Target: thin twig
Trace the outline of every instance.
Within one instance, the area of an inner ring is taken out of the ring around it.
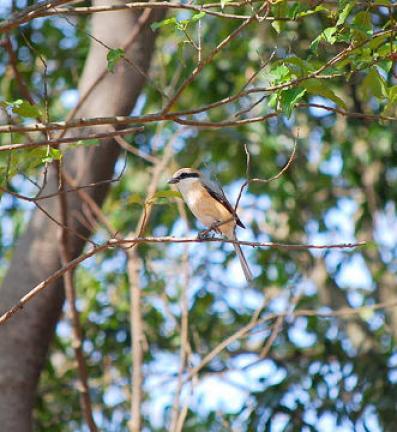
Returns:
[[[45,195],[30,197],[8,190],[0,185],[0,191],[4,192],[16,197],[25,201],[37,203],[38,201],[43,200],[57,196],[61,194],[65,194],[75,192],[79,190],[96,187],[100,185],[108,184],[120,181],[121,178],[126,168],[127,162],[127,158],[125,158],[123,167],[120,173],[117,177],[110,179],[94,182],[80,186],[70,189],[66,189],[61,191],[59,190],[56,192]]]
[[[164,114],[168,113],[184,91],[194,80],[200,73],[213,59],[219,52],[233,40],[253,21],[257,19],[257,15],[265,11],[269,11],[269,7],[268,0],[265,0],[263,5],[261,6],[256,14],[248,18],[239,26],[233,31],[214,48],[208,56],[200,62],[188,77],[180,86],[164,108],[162,112]]]
[[[296,151],[296,144],[297,140],[295,138],[294,142],[294,146],[288,161],[284,167],[275,175],[268,179],[255,178],[251,178],[250,174],[251,164],[250,166],[251,158],[248,148],[246,144],[244,144],[244,149],[246,153],[247,160],[246,165],[246,179],[240,188],[240,190],[236,201],[235,208],[236,213],[244,190],[244,189],[248,187],[251,183],[269,183],[280,178],[289,168],[293,161],[295,157]]]
[[[334,318],[378,311],[384,309],[388,309],[397,307],[397,300],[383,302],[354,308],[346,307],[331,311],[327,311],[304,309],[297,310],[291,313],[290,311],[275,313],[270,313],[262,318],[256,320],[252,320],[247,324],[217,345],[214,349],[209,352],[196,367],[191,370],[185,380],[187,382],[197,377],[198,373],[230,344],[244,337],[252,330],[256,327],[270,321],[277,320],[288,317],[292,319],[298,317],[310,317],[314,316],[320,318]]]
[[[69,3],[74,0],[51,0],[47,1],[41,2],[25,8],[20,12],[14,14],[7,20],[0,23],[0,34],[8,32],[13,29],[23,24],[28,22],[37,17],[42,16],[40,14],[53,8],[64,4]]]
[[[15,78],[21,94],[31,105],[35,104],[34,100],[26,83],[22,75],[19,71],[18,66],[18,60],[17,56],[14,51],[11,40],[9,36],[8,36],[1,42],[7,52],[9,57],[9,62],[12,69],[14,73]]]
[[[83,351],[83,334],[79,314],[76,305],[76,294],[73,279],[73,274],[71,269],[63,274],[64,284],[70,318],[72,325],[73,346],[77,363],[78,371],[80,382],[80,388],[79,386],[81,408],[90,432],[98,432],[93,416],[91,399],[89,393],[88,380],[88,374]],[[60,230],[61,243],[60,241],[60,251],[62,266],[67,266],[71,261],[71,255],[69,247],[69,237],[68,232],[64,227],[68,225],[68,206],[65,194],[60,194],[59,197],[61,224],[64,226]],[[55,165],[61,179],[62,174],[59,160]],[[63,182],[61,182],[61,189],[63,186]]]
[[[73,119],[84,103],[92,93],[103,80],[109,73],[108,67],[104,67],[102,71],[95,80],[84,93],[79,99],[78,103],[68,115],[66,121]],[[120,47],[125,51],[131,49],[142,30],[144,26],[148,21],[150,17],[150,10],[144,10],[137,20],[136,24],[132,30],[132,31],[125,43]],[[63,137],[66,131],[64,130],[60,137]]]
[[[0,146],[0,152],[5,151],[11,151],[30,148],[36,148],[46,146],[50,146],[56,148],[61,144],[70,143],[75,143],[79,141],[84,141],[94,139],[106,139],[114,137],[122,136],[140,132],[142,132],[144,128],[142,127],[135,127],[133,128],[129,128],[122,130],[114,130],[107,132],[95,134],[91,134],[82,136],[78,136],[66,138],[56,139],[34,142],[13,144]]]
[[[98,219],[112,236],[114,238],[116,238],[117,234],[116,230],[113,228],[101,209],[96,203],[94,199],[87,193],[83,190],[78,188],[78,186],[76,182],[66,171],[62,171],[62,175],[64,180],[73,188],[81,199],[87,206],[90,210],[94,217]]]

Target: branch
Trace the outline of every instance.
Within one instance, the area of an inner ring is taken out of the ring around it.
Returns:
[[[5,151],[10,151],[23,149],[30,148],[34,148],[46,146],[57,147],[61,144],[70,143],[76,143],[77,141],[81,141],[93,139],[104,139],[127,135],[135,133],[142,132],[144,128],[142,127],[135,127],[133,128],[129,128],[122,130],[115,130],[107,132],[95,134],[65,138],[26,143],[22,143],[6,145],[0,146],[0,152]]]
[[[204,12],[209,15],[230,19],[245,20],[251,17],[248,15],[238,15],[214,11],[210,10],[216,6],[212,5],[202,5],[198,6],[177,2],[167,2],[164,1],[160,2],[131,2],[118,5],[100,6],[64,8],[57,8],[56,10],[43,12],[40,16],[50,16],[62,14],[83,15],[101,12],[114,12],[129,9],[129,10],[150,8],[151,9],[180,9],[191,10],[197,12]],[[274,21],[278,18],[268,18],[269,21]],[[281,18],[278,20],[290,20],[287,18]]]
[[[237,244],[254,247],[266,247],[293,250],[322,249],[350,249],[363,246],[368,243],[364,241],[353,243],[331,244],[325,245],[303,244],[288,244],[268,242],[258,242],[238,241],[215,238],[202,239],[194,238],[155,237],[137,237],[137,238],[118,240],[120,239],[112,239],[101,245],[92,248],[86,253],[79,256],[58,270],[36,286],[24,296],[12,307],[0,317],[0,325],[10,319],[14,314],[39,293],[62,276],[66,272],[75,268],[78,264],[99,253],[115,247],[121,247],[132,246],[143,243],[194,243],[213,242]]]
[[[120,46],[125,51],[126,51],[132,48],[144,27],[148,22],[150,18],[150,10],[144,10],[138,19],[125,43]],[[85,93],[81,95],[77,104],[73,109],[68,115],[66,119],[67,121],[73,119],[88,98],[97,87],[104,79],[109,73],[108,67],[103,67],[102,71],[95,80],[88,88]],[[60,137],[62,138],[66,132],[66,130],[64,130]]]
[[[69,121],[65,121],[44,123],[34,123],[26,126],[18,125],[4,125],[0,126],[0,133],[29,132],[37,132],[61,130],[73,128],[107,125],[105,124],[121,125],[141,123],[148,123],[161,120],[169,120],[174,118],[176,116],[172,115],[151,114],[144,116],[119,116],[107,117],[83,118],[74,119]]]
[[[37,201],[43,200],[57,196],[61,194],[65,194],[88,188],[96,187],[102,185],[117,182],[120,180],[126,168],[127,162],[127,158],[125,158],[124,165],[120,173],[117,177],[105,180],[102,180],[79,186],[71,189],[67,189],[60,191],[54,192],[46,195],[42,195],[33,197],[29,197],[9,190],[0,185],[0,191],[10,194],[18,198],[29,202],[33,202],[37,205]]]
[[[34,105],[35,103],[28,87],[23,77],[18,68],[18,59],[16,54],[14,51],[13,46],[11,40],[9,36],[8,36],[2,41],[1,45],[3,45],[8,54],[9,58],[9,63],[14,73],[15,78],[21,95],[28,101],[29,101],[31,105]]]
[[[77,363],[80,382],[80,402],[82,411],[90,432],[98,432],[93,416],[91,399],[89,391],[88,380],[88,374],[83,352],[83,337],[79,314],[76,305],[76,296],[73,278],[72,269],[63,274],[64,286],[69,309],[70,320],[72,325],[72,335],[74,352]],[[63,266],[67,266],[70,261],[69,237],[68,232],[65,228],[68,224],[68,206],[65,194],[59,194],[60,211],[62,227],[60,229],[60,238],[61,236],[60,248],[61,262]],[[59,160],[55,165],[60,180],[62,176]],[[61,179],[61,190],[63,187],[63,182]]]
[[[13,14],[10,19],[7,20],[0,23],[0,34],[7,32],[17,27],[22,24],[26,23],[32,20],[37,17],[44,16],[40,14],[50,9],[68,3],[72,2],[74,0],[48,0],[25,8],[20,12]]]
[[[263,18],[259,18],[259,14],[265,11],[268,13],[269,9],[269,5],[268,0],[265,0],[264,4],[260,7],[257,13],[247,19],[224,39],[219,43],[205,59],[201,61],[189,76],[181,85],[177,90],[173,97],[169,100],[162,112],[165,113],[169,112],[172,107],[176,102],[179,98],[188,85],[193,82],[197,75],[203,70],[206,65],[210,63],[213,59],[220,51],[240,34],[252,21],[261,19]]]
[[[252,183],[269,183],[280,178],[288,169],[292,163],[295,157],[296,151],[296,140],[295,138],[293,150],[286,165],[275,175],[269,179],[251,178],[250,173],[251,165],[250,167],[251,156],[248,149],[247,145],[245,143],[244,148],[247,156],[246,163],[246,181],[242,185],[239,192],[236,202],[234,210],[236,213],[238,208],[244,189],[248,187]]]

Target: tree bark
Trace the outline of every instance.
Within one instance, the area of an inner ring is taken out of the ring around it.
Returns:
[[[45,362],[49,346],[64,303],[64,292],[61,280],[45,290],[9,321],[0,327],[0,420],[1,430],[23,432],[32,430],[32,413],[39,376]],[[35,285],[60,267],[58,235],[59,227],[38,209],[33,215],[26,230],[17,243],[11,263],[0,290],[0,315],[14,304]],[[85,101],[78,113],[78,117],[129,115],[146,80],[139,72],[125,62],[119,62],[114,74],[108,74]],[[110,139],[95,147],[82,147],[66,154],[63,167],[82,185],[111,178],[119,152],[117,144]],[[93,14],[91,34],[112,48],[119,48],[125,43],[135,26],[139,15],[128,11]],[[93,40],[79,86],[80,96],[86,91],[106,67],[106,49]],[[146,72],[149,67],[155,36],[146,23],[132,47],[127,50],[126,56]],[[109,188],[107,184],[86,190],[97,204],[101,205]],[[39,202],[50,214],[59,220],[58,197]],[[80,253],[84,245],[84,241],[70,233],[70,242],[73,258]],[[69,193],[67,197],[70,214],[81,209],[81,202],[77,194]],[[51,172],[44,194],[57,190],[57,180]],[[90,235],[77,220],[71,220],[69,224],[83,236]],[[149,21],[161,20],[162,11],[155,11]],[[72,132],[74,134],[91,133],[86,129]],[[103,2],[96,1],[97,6]]]

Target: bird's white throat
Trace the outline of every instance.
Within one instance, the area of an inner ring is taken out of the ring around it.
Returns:
[[[198,197],[198,193],[202,187],[199,178],[185,178],[180,181],[177,185],[178,190],[179,190],[183,197],[183,198],[190,208],[193,204],[194,206],[194,202]]]

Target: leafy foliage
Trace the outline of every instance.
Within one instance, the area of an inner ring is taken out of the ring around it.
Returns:
[[[217,122],[227,119],[260,117],[279,110],[279,117],[230,128],[185,128],[173,144],[177,150],[153,197],[145,196],[153,173],[147,161],[129,154],[126,171],[113,188],[103,210],[115,231],[126,234],[135,228],[145,206],[154,204],[146,235],[182,235],[197,233],[192,216],[188,215],[190,230],[181,221],[176,205],[179,195],[166,189],[165,178],[178,166],[206,166],[215,170],[228,195],[235,198],[246,173],[245,143],[251,154],[250,176],[270,179],[287,163],[297,135],[297,158],[279,180],[265,184],[251,184],[238,213],[249,228],[240,238],[262,241],[332,243],[367,239],[372,245],[353,251],[294,251],[271,248],[245,251],[257,277],[255,287],[246,288],[241,281],[231,247],[214,244],[189,246],[189,283],[183,273],[184,245],[143,245],[139,247],[145,333],[145,427],[149,430],[167,430],[171,415],[179,358],[182,289],[187,289],[189,318],[190,366],[195,367],[213,348],[251,321],[257,307],[267,300],[259,314],[262,318],[290,307],[295,309],[324,310],[364,306],[395,299],[397,171],[396,121],[386,121],[385,116],[395,118],[397,101],[395,19],[389,2],[334,1],[314,6],[312,1],[273,1],[268,17],[280,19],[251,24],[213,59],[183,93],[174,107],[176,111],[190,110],[237,94],[243,87],[246,93],[234,102],[188,117],[197,121]],[[325,318],[320,316],[286,317],[265,358],[259,356],[276,325],[272,318],[231,344],[201,369],[190,402],[184,431],[241,429],[249,431],[294,430],[324,430],[327,423],[337,430],[394,430],[396,397],[396,349],[397,319],[394,310],[364,308],[359,315]],[[76,275],[94,407],[102,431],[126,430],[129,418],[130,353],[129,296],[125,254],[117,250],[109,250],[79,268]],[[89,48],[88,18],[81,16],[72,25],[59,18],[49,18],[27,24],[13,39],[21,73],[37,103],[32,106],[22,97],[5,58],[0,58],[2,98],[6,117],[17,123],[41,116],[44,103],[42,81],[43,67],[38,54],[47,58],[50,120],[64,119],[68,111],[65,95],[75,89]],[[197,66],[199,21],[203,59],[242,22],[231,19],[171,11],[166,19],[151,26],[159,32],[158,49],[143,98],[143,115],[160,111],[167,101],[158,88],[171,96]],[[76,376],[68,322],[61,322],[41,383],[35,414],[35,431],[84,431],[79,405]],[[43,164],[61,159],[64,150],[48,148],[0,154],[1,185],[26,194],[36,190],[23,176],[39,178]],[[5,271],[14,244],[26,223],[29,207],[6,195],[1,208],[1,276]],[[171,121],[161,126],[149,124],[129,142],[143,152],[162,158],[166,144],[181,129]],[[250,16],[253,5],[231,6],[222,0],[218,10]],[[106,56],[110,73],[125,56],[123,49],[112,49]],[[102,227],[94,236],[98,243],[109,236]],[[24,142],[23,134],[13,134],[12,142]],[[10,137],[0,136],[0,144],[8,144]],[[25,37],[34,44],[35,51],[26,46]]]

